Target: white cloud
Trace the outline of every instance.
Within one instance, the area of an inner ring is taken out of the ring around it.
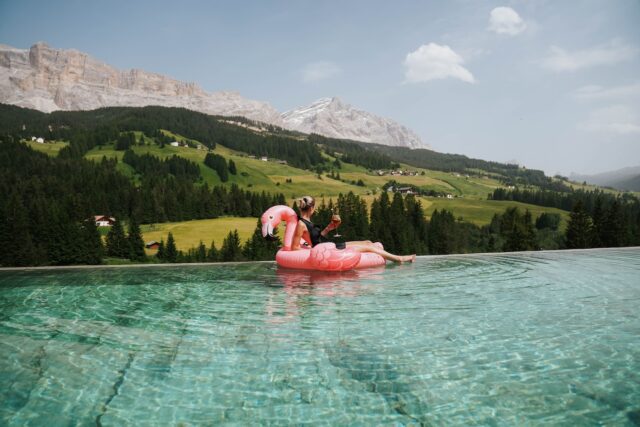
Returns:
[[[573,52],[569,52],[556,46],[551,46],[549,55],[541,61],[541,65],[549,70],[561,72],[566,71],[575,71],[584,68],[605,65],[611,65],[631,59],[636,56],[639,50],[635,47],[624,43],[618,40],[614,40],[606,44],[603,44],[586,49]]]
[[[582,123],[578,124],[578,129],[584,131],[626,135],[633,134],[640,134],[640,116],[637,112],[625,105],[615,105],[596,110],[591,113],[587,121]]]
[[[340,74],[342,70],[338,65],[332,62],[326,61],[320,61],[307,64],[302,71],[302,80],[305,82],[315,82],[328,79],[336,76]]]
[[[488,29],[498,34],[515,35],[522,33],[527,28],[526,24],[515,10],[509,7],[496,7],[490,12],[489,25]]]
[[[573,94],[575,98],[583,100],[617,99],[633,97],[640,97],[640,82],[637,83],[613,87],[608,88],[596,85],[589,85],[578,88]]]
[[[415,83],[424,82],[437,79],[444,79],[449,77],[456,78],[469,83],[475,83],[475,79],[469,70],[462,66],[464,62],[463,58],[454,51],[448,45],[440,45],[433,43],[421,46],[416,50],[407,54],[404,63],[405,69],[405,82],[410,83]]]

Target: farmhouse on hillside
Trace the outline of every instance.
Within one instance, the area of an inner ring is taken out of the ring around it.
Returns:
[[[412,187],[401,187],[396,189],[396,191],[402,194],[413,194],[415,193]]]
[[[153,240],[146,243],[145,246],[148,249],[153,249],[157,250],[159,248],[160,244],[160,243],[154,240]]]
[[[115,222],[116,221],[114,217],[112,217],[104,215],[97,215],[93,217],[95,218],[94,219],[96,226],[101,227],[108,226],[112,226]]]

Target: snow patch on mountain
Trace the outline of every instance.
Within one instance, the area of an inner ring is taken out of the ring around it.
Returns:
[[[418,135],[406,127],[390,119],[384,118],[355,108],[336,97],[331,98],[322,98],[307,106],[302,107],[283,113],[282,118],[286,128],[306,133],[315,133],[329,137],[376,143],[393,146],[402,146],[412,148],[427,148]]]

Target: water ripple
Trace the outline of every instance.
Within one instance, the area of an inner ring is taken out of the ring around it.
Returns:
[[[640,417],[640,316],[636,308],[640,298],[640,249],[421,258],[415,264],[341,273],[282,270],[273,264],[80,271],[0,272],[0,425],[47,424],[226,424],[375,424],[420,425],[437,424],[634,424]]]

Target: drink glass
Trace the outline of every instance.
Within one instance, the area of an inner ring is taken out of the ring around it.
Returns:
[[[336,234],[334,234],[334,237],[341,237],[342,235],[337,232],[337,227],[341,224],[341,220],[338,209],[336,208],[335,208],[332,215],[331,222],[334,226],[336,230]]]

